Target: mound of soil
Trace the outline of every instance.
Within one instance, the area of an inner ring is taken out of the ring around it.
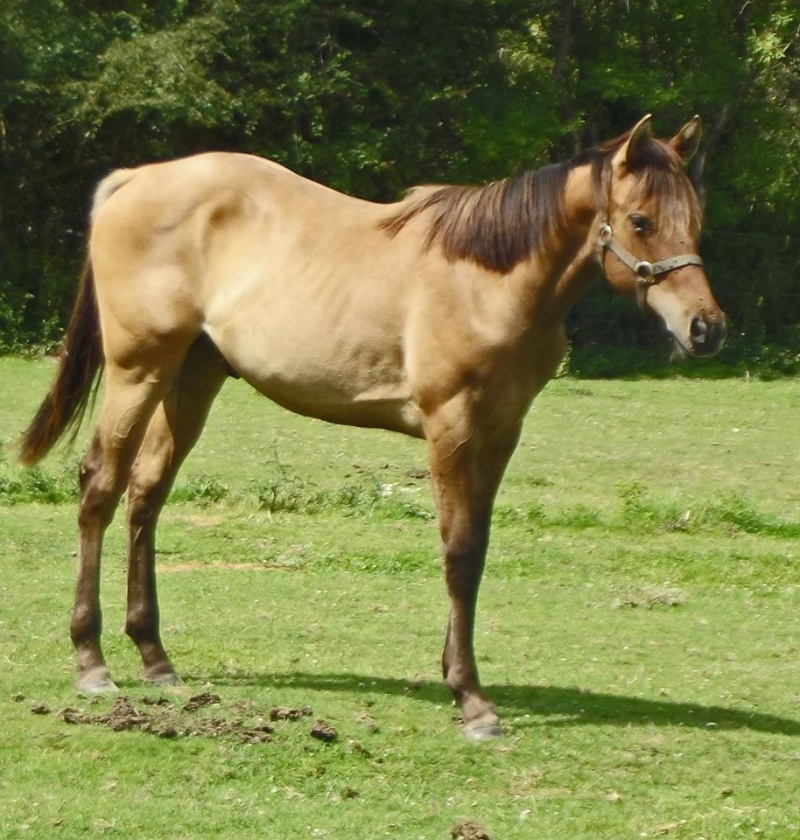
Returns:
[[[313,714],[310,708],[275,707],[265,714],[250,709],[234,708],[232,717],[221,715],[221,697],[207,692],[191,697],[180,705],[174,704],[169,698],[142,699],[138,707],[130,697],[122,696],[116,699],[110,710],[96,715],[81,709],[66,708],[59,712],[65,722],[72,725],[89,725],[102,726],[118,732],[133,730],[164,738],[193,737],[229,737],[243,743],[259,744],[271,741],[274,729],[267,721],[296,721]],[[326,737],[321,737],[319,722],[309,732],[312,737],[323,740],[333,740],[336,736],[332,726],[325,730]],[[32,714],[48,714],[50,709],[36,702],[31,708]]]
[[[452,840],[493,840],[483,826],[473,820],[466,820],[457,823],[451,828],[450,833]]]

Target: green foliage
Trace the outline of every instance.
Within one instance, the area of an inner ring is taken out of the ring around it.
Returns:
[[[41,467],[25,470],[10,465],[0,455],[0,505],[14,505],[31,503],[52,504],[60,504],[77,499],[77,465],[64,465],[55,472]]]
[[[207,505],[221,501],[228,497],[229,490],[226,484],[217,478],[204,473],[187,481],[180,481],[170,494],[170,500],[177,502],[193,502],[203,505]]]
[[[702,500],[674,496],[666,500],[653,498],[642,484],[634,482],[620,487],[622,521],[627,531],[633,534],[657,529],[680,531],[689,533],[719,529],[724,533],[736,532],[793,539],[800,537],[800,521],[785,521],[759,510],[754,503],[733,492]]]
[[[122,693],[142,716],[169,724],[151,727],[102,724],[118,698],[88,701],[74,695],[75,664],[67,627],[75,583],[76,501],[43,505],[40,491],[0,507],[3,571],[0,616],[0,798],[4,840],[40,837],[291,838],[447,840],[468,824],[494,838],[569,840],[639,837],[796,839],[800,830],[798,607],[797,447],[788,446],[797,424],[797,388],[794,381],[723,380],[553,381],[536,400],[500,493],[475,630],[477,659],[485,685],[503,720],[505,736],[498,744],[468,745],[461,736],[439,666],[448,611],[434,523],[380,515],[381,493],[431,509],[421,442],[377,431],[339,427],[297,417],[259,398],[241,380],[224,386],[202,438],[187,460],[158,531],[158,569],[163,639],[186,685],[163,693],[141,684],[139,658],[121,631],[125,621],[125,529],[120,514],[106,533],[102,583],[105,651]],[[54,372],[53,360],[0,358],[0,443],[12,442],[31,416]],[[258,507],[251,478],[287,483],[302,502],[317,493],[336,502],[326,509],[270,512]],[[74,458],[53,454],[31,483],[75,487]],[[318,717],[331,723],[339,738],[325,744],[309,734]],[[270,721],[274,707],[314,710],[311,717]],[[0,465],[3,486],[23,478],[10,463]],[[190,697],[203,693],[220,699],[191,712]],[[272,726],[271,741],[240,737],[248,728],[264,734]]]
[[[394,198],[410,185],[428,181],[482,181],[562,158],[628,128],[644,112],[655,112],[658,128],[666,133],[697,111],[704,117],[707,137],[695,170],[706,169],[708,232],[704,248],[714,288],[733,321],[726,364],[783,373],[797,369],[800,311],[799,173],[800,115],[800,14],[792,0],[755,0],[749,3],[639,2],[463,0],[438,5],[416,0],[380,3],[302,0],[244,4],[231,0],[99,3],[95,0],[3,0],[0,35],[0,351],[17,351],[27,344],[55,347],[71,303],[92,185],[111,168],[215,148],[261,153],[334,187],[376,199]],[[656,329],[613,325],[603,296],[591,295],[579,307],[573,323],[575,373],[583,374],[595,347],[612,359],[601,375],[636,370],[633,361],[618,355],[619,347],[657,347]]]
[[[609,512],[580,503],[564,507],[547,507],[535,502],[529,503],[524,509],[498,505],[492,521],[501,525],[526,524],[542,533],[559,529],[586,531],[594,529],[603,534],[613,531],[633,537],[657,532],[700,533],[727,535],[742,533],[788,539],[800,539],[800,521],[782,519],[761,510],[753,501],[733,492],[700,499],[676,494],[661,496],[651,493],[641,482],[631,482],[618,487],[619,510]]]
[[[284,465],[277,461],[267,466],[264,476],[251,482],[244,495],[244,500],[254,497],[260,509],[273,513],[301,513],[309,515],[335,512],[349,516],[432,520],[433,512],[416,502],[410,494],[416,492],[419,488],[405,488],[383,483],[375,475],[363,475],[336,488],[323,489],[294,473]]]

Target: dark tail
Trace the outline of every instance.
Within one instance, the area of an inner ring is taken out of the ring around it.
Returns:
[[[67,431],[74,426],[76,434],[94,390],[93,385],[98,380],[104,362],[100,337],[99,320],[91,259],[87,256],[74,307],[64,340],[57,375],[48,393],[20,442],[20,462],[31,467],[44,457]]]

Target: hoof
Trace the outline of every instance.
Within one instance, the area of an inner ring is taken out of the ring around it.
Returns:
[[[111,678],[108,669],[104,668],[96,668],[79,675],[76,684],[77,691],[81,695],[89,697],[105,695],[117,692],[118,688]]]
[[[465,725],[463,731],[464,737],[469,741],[475,743],[487,741],[496,740],[502,737],[502,731],[498,722],[486,722],[476,721],[472,723]]]
[[[179,687],[185,685],[180,678],[173,670],[150,673],[146,671],[142,674],[144,681],[150,685],[155,687],[164,688]]]

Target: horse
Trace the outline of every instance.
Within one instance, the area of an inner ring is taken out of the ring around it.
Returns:
[[[94,434],[80,462],[78,578],[69,629],[78,665],[77,690],[87,696],[116,690],[101,647],[100,563],[104,533],[127,490],[127,603],[125,631],[141,653],[143,680],[159,686],[181,683],[160,637],[155,567],[156,524],[177,471],[200,435],[213,400],[228,376],[240,377],[270,399],[292,411],[334,423],[391,430],[424,439],[442,547],[443,569],[450,605],[442,657],[443,677],[460,710],[464,736],[476,742],[501,736],[500,716],[481,687],[473,644],[476,601],[489,541],[492,504],[533,399],[554,375],[566,351],[565,317],[592,277],[602,270],[613,287],[660,317],[680,352],[697,357],[714,355],[725,339],[726,318],[712,295],[697,247],[703,209],[685,170],[700,141],[700,120],[695,116],[669,141],[654,137],[649,114],[627,132],[576,157],[481,186],[423,186],[390,205],[363,201],[303,178],[275,162],[246,154],[213,152],[113,172],[100,182],[94,194],[85,264],[54,382],[20,441],[20,461],[36,464],[70,428],[76,431],[102,375],[106,381]]]

